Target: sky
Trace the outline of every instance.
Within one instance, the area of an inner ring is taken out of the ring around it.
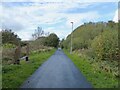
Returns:
[[[46,0],[34,0],[34,2],[31,0],[29,0],[29,2],[26,0],[16,0],[18,1],[13,0],[9,1],[11,0],[2,0],[4,1],[0,3],[0,19],[1,21],[0,30],[3,29],[7,29],[5,28],[11,29],[23,40],[30,40],[32,39],[32,35],[37,27],[42,27],[42,29],[46,32],[54,33],[57,34],[60,39],[65,38],[70,34],[72,30],[71,31],[72,27],[71,22],[73,22],[74,29],[83,24],[87,22],[98,22],[102,21],[106,22],[110,20],[112,20],[116,22],[118,21],[118,4],[117,0],[114,0],[110,2],[103,2],[106,0],[104,0],[100,2],[95,2],[95,0],[91,0],[94,2],[88,2],[85,0],[86,2],[80,2],[80,0],[73,1],[73,0],[68,1],[64,0],[50,0],[52,1]]]

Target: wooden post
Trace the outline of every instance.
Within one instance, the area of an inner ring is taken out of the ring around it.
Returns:
[[[27,42],[26,49],[26,61],[29,61],[29,44]]]
[[[20,59],[19,61],[21,51],[21,47],[22,46],[18,45],[15,50],[14,59],[14,64],[20,64]]]

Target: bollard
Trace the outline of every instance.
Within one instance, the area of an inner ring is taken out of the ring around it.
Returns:
[[[26,61],[29,61],[28,56],[26,56]]]

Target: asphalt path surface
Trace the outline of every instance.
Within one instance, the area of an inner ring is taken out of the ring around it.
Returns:
[[[62,50],[58,50],[43,64],[24,82],[20,88],[92,88],[91,84],[90,84],[82,74],[76,67],[70,59],[66,56]]]

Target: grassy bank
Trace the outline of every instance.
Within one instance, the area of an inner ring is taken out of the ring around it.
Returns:
[[[16,88],[20,87],[21,84],[31,75],[32,75],[35,70],[49,58],[55,51],[55,49],[52,49],[54,50],[43,52],[35,52],[30,54],[30,60],[29,62],[21,61],[21,64],[19,65],[4,65],[2,68],[2,87],[5,88]]]
[[[99,63],[95,62],[90,63],[92,62],[85,57],[81,57],[74,53],[72,55],[70,54],[69,53],[67,50],[64,50],[64,51],[67,55],[73,62],[76,66],[83,74],[87,79],[93,86],[95,88],[113,88],[118,87],[118,79],[113,75],[111,74],[113,73],[106,72],[102,70],[99,68],[98,69],[98,64]]]

